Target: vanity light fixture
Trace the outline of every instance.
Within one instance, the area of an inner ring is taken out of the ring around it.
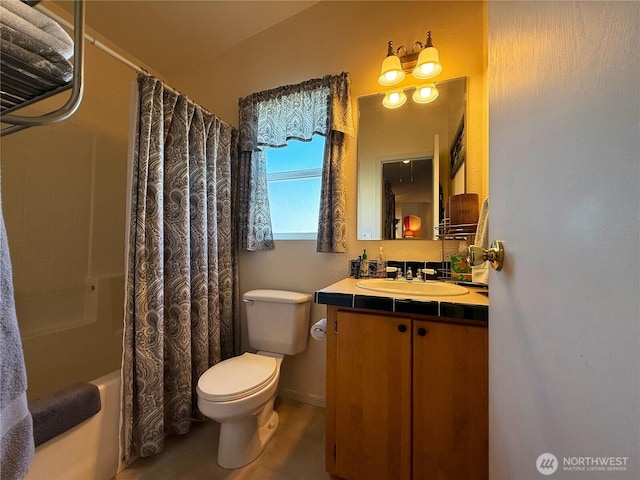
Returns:
[[[403,70],[400,57],[395,54],[394,55],[392,43],[390,40],[388,43],[388,50],[387,55],[382,64],[380,76],[378,78],[378,84],[385,86],[390,86],[401,82],[405,77],[405,73]]]
[[[439,95],[439,91],[434,83],[421,86],[418,86],[415,90],[412,96],[412,99],[414,102],[424,104],[429,103],[437,99]]]
[[[439,96],[439,92],[434,82],[429,84],[416,87],[412,96],[413,101],[420,104],[425,104],[435,101]],[[405,104],[407,99],[407,96],[404,90],[394,90],[386,93],[382,101],[383,106],[390,109],[398,108]]]
[[[387,92],[384,97],[382,103],[387,108],[392,109],[400,107],[406,103],[407,97],[403,90],[395,91]]]
[[[426,44],[420,52],[416,65],[413,70],[413,76],[420,79],[426,79],[435,77],[442,72],[442,66],[439,61],[439,54],[437,49],[433,45],[431,37],[431,33],[430,30],[427,34]]]
[[[378,84],[385,86],[390,86],[401,82],[406,77],[405,72],[412,72],[415,78],[422,79],[433,78],[442,72],[442,66],[439,61],[439,54],[437,50],[433,45],[430,31],[428,31],[425,46],[420,42],[414,42],[411,53],[410,54],[405,46],[400,46],[394,53],[392,42],[388,41],[388,48],[387,55],[382,64],[380,76],[378,78]],[[403,55],[399,55],[401,51],[405,51]]]

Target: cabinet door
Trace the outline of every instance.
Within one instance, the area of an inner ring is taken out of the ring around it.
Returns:
[[[328,413],[333,410],[335,417],[335,471],[331,473],[349,480],[406,480],[410,479],[411,457],[411,319],[346,311],[339,311],[337,315],[337,333],[335,337],[335,365],[327,368],[335,373],[335,389],[327,401],[335,403]]]
[[[453,324],[413,320],[413,479],[443,480],[488,479],[488,340],[486,328]]]

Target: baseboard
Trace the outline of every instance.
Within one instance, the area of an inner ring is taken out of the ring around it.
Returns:
[[[297,401],[308,404],[325,408],[326,406],[326,399],[323,397],[316,396],[302,393],[287,389],[279,389],[278,394],[281,397]]]

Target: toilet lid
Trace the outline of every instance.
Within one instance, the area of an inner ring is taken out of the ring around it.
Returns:
[[[234,400],[248,396],[260,390],[277,375],[276,358],[248,353],[221,362],[208,369],[200,378],[197,385],[197,393],[201,398],[211,401],[227,401]]]

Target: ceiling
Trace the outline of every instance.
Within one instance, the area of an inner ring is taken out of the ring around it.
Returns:
[[[301,1],[189,0],[164,0],[160,1],[142,0],[97,1],[88,0],[86,4],[86,25],[160,74],[168,77],[173,73],[196,65],[296,14],[312,5],[318,1]],[[68,12],[73,12],[73,2],[66,0],[53,0],[53,2]]]

